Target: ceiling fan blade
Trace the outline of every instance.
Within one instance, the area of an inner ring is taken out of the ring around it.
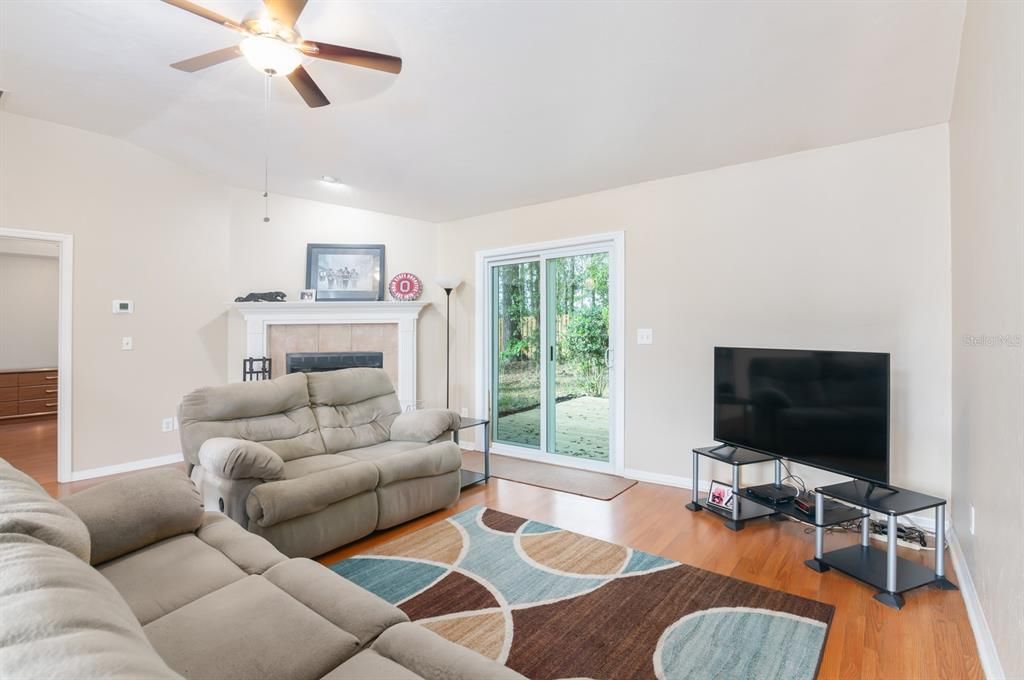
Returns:
[[[178,62],[170,65],[173,68],[187,72],[193,72],[228,61],[235,58],[242,56],[239,47],[236,45],[211,52]]]
[[[211,21],[225,26],[234,30],[243,30],[242,26],[236,22],[225,17],[211,10],[205,8],[193,3],[188,0],[161,0],[164,2],[175,7],[179,8]]]
[[[288,28],[292,28],[295,24],[307,3],[308,0],[264,0],[265,5],[271,18]]]
[[[308,55],[323,59],[397,74],[401,72],[402,66],[402,59],[398,57],[310,40],[306,40],[298,47]]]
[[[292,84],[309,107],[316,108],[330,104],[330,102],[322,91],[317,85],[308,72],[304,67],[300,66],[286,77]]]

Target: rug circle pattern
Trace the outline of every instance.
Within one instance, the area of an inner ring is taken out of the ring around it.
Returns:
[[[483,507],[476,507],[331,566],[333,570],[402,609],[410,618],[446,638],[499,661],[530,678],[662,678],[786,678],[809,680],[815,678],[834,608],[828,605]]]

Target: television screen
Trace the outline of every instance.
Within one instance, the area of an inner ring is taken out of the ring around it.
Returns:
[[[889,473],[889,354],[879,353],[715,347],[714,372],[714,439],[720,442],[777,456],[860,479],[887,484]]]

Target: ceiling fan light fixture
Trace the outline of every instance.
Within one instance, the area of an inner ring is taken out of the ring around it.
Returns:
[[[296,69],[301,63],[302,55],[295,47],[277,38],[255,35],[244,39],[239,46],[244,57],[253,67],[262,72],[272,76],[286,76]]]

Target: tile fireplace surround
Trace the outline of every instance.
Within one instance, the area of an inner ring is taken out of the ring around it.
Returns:
[[[417,320],[428,302],[261,302],[233,303],[233,307],[242,315],[246,326],[246,357],[271,356],[274,377],[282,375],[285,369],[285,355],[289,352],[378,351],[384,352],[384,367],[394,382],[403,410],[416,405]]]

